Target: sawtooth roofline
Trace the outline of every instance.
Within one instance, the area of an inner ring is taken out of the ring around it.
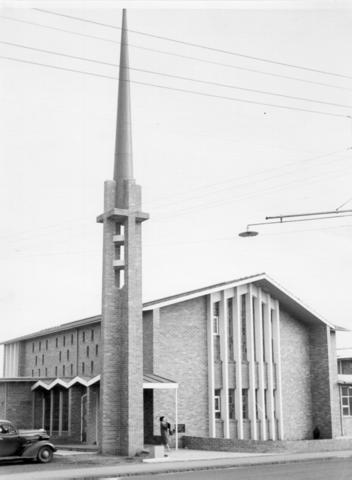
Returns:
[[[244,277],[235,280],[224,282],[166,297],[156,300],[143,303],[143,311],[147,311],[168,306],[219,291],[225,288],[232,288],[249,283],[253,283],[279,300],[280,304],[282,304],[289,313],[295,314],[304,321],[311,324],[320,322],[324,323],[333,330],[346,331],[343,327],[338,327],[330,323],[320,315],[315,312],[309,307],[304,305],[300,300],[271,278],[266,273],[262,273]],[[26,340],[45,336],[101,322],[101,314],[95,316],[86,318],[45,329],[29,334],[2,342],[0,342],[0,346]]]

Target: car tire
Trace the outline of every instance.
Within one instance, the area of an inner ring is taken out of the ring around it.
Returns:
[[[37,461],[41,463],[48,463],[52,461],[53,457],[53,449],[48,446],[44,446],[40,448],[37,455]]]

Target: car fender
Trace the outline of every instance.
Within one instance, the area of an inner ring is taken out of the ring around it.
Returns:
[[[45,440],[41,440],[34,443],[25,448],[23,452],[22,453],[22,457],[25,457],[34,458],[37,456],[38,452],[41,447],[45,446],[50,447],[54,453],[57,449],[52,443]]]

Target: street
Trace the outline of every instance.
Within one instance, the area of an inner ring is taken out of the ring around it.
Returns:
[[[321,461],[271,465],[263,465],[217,470],[200,471],[183,473],[178,472],[173,474],[158,475],[156,480],[228,480],[232,479],[241,480],[319,480],[343,480],[352,479],[352,459],[340,460]],[[142,476],[128,477],[130,479],[155,480],[155,476],[151,475]],[[125,477],[119,477],[120,480]]]
[[[120,480],[124,479],[155,480],[229,480],[233,479],[241,480],[348,480],[352,479],[352,458],[347,459],[319,460],[293,463],[249,466],[219,469],[199,470],[191,472],[159,473],[155,478],[155,474],[142,474],[141,468],[137,468],[138,475],[125,474],[121,465],[95,465],[89,467],[89,463],[79,465],[61,465],[57,464],[43,465],[24,464],[20,465],[0,465],[0,476],[9,480],[42,479],[47,480],[51,479],[90,480],[98,479]],[[178,466],[173,468],[183,468],[182,463]],[[158,472],[157,465],[154,472]],[[143,467],[140,463],[137,467]]]

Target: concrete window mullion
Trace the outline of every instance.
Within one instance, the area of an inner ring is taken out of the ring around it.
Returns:
[[[272,340],[271,317],[271,299],[269,295],[267,295],[264,310],[264,333],[265,355],[265,360],[267,367],[267,416],[269,423],[269,439],[276,440],[276,430],[274,408],[274,388],[273,373],[272,350]]]
[[[52,388],[50,391],[50,427],[49,432],[51,437],[53,433],[53,424],[54,416],[53,418],[54,412],[54,391]]]
[[[238,288],[236,288],[235,293],[233,305],[234,338],[234,352],[236,368],[236,378],[235,401],[235,417],[237,425],[237,439],[243,439],[243,422],[242,399],[242,362],[241,339],[241,322],[240,299]]]
[[[262,327],[263,323],[262,318],[262,292],[260,288],[258,288],[258,295],[254,302],[255,316],[255,333],[256,339],[255,343],[256,351],[256,361],[258,365],[258,409],[260,424],[260,440],[267,440],[266,418],[265,405],[265,384],[264,380],[263,339],[263,331]]]
[[[253,320],[253,305],[252,301],[253,297],[253,289],[250,284],[246,298],[246,313],[247,335],[247,353],[249,372],[249,389],[248,393],[249,407],[249,419],[251,423],[251,440],[257,440],[257,419],[256,410],[257,409],[256,402],[256,383],[255,372],[256,368],[255,361],[254,327]]]
[[[60,389],[59,394],[59,424],[58,435],[61,436],[62,434],[63,415],[63,393],[62,389]]]
[[[215,386],[214,383],[214,355],[213,332],[213,301],[211,293],[207,298],[207,312],[208,316],[207,320],[208,352],[208,392],[209,414],[209,437],[215,437],[216,434],[215,425],[214,393]]]
[[[281,373],[281,369],[280,344],[281,346],[280,337],[280,310],[279,303],[276,299],[274,303],[273,322],[273,337],[274,355],[274,359],[276,366],[276,415],[278,422],[278,439],[283,441],[284,437],[283,417],[282,398]]]
[[[225,295],[225,291],[222,291],[221,295],[220,308],[220,351],[222,363],[222,381],[223,389],[221,399],[221,403],[222,419],[224,423],[224,438],[230,438],[229,414],[228,393],[228,324],[227,299]]]

